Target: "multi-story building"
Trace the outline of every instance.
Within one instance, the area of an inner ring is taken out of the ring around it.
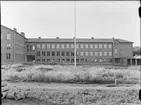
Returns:
[[[58,38],[40,38],[42,37],[36,38],[26,38],[22,36],[24,35],[19,34],[15,31],[14,31],[13,30],[9,32],[14,32],[16,33],[21,37],[17,37],[17,40],[12,40],[12,36],[14,38],[12,35],[16,35],[11,33],[11,36],[12,43],[17,43],[15,42],[19,39],[18,38],[22,39],[22,41],[20,41],[21,47],[20,45],[22,55],[18,57],[15,57],[15,61],[22,62],[34,62],[37,64],[74,64],[74,38],[65,39],[57,37]],[[122,65],[126,65],[130,64],[130,58],[134,57],[133,56],[132,46],[133,42],[128,41],[120,39],[110,38],[112,39],[96,39],[92,37],[93,38],[83,39],[76,39],[76,60],[77,64],[107,64]],[[2,51],[2,55],[8,52],[8,50],[2,45],[3,46],[5,50]],[[16,51],[13,51],[14,46],[10,49],[14,52],[11,52],[13,56],[13,53],[16,53]],[[5,56],[3,56],[2,58],[4,62],[5,61],[7,60]],[[5,44],[10,44],[6,42],[9,42],[7,38],[6,40],[2,40],[2,41],[6,41]],[[6,34],[5,36],[10,33],[3,33],[2,31],[2,34]],[[14,63],[14,60],[10,60],[13,61]],[[15,44],[14,44],[15,46],[17,45]]]
[[[16,28],[13,29],[13,30],[1,25],[1,60],[2,64],[10,64],[17,63],[21,63],[25,62],[25,39],[26,41],[25,34],[23,32],[19,33],[18,33]]]

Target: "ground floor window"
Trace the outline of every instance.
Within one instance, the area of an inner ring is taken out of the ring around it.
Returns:
[[[6,53],[6,58],[7,60],[11,59],[11,54],[10,53]]]

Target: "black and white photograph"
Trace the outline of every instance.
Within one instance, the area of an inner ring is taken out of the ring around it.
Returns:
[[[82,0],[78,1],[77,0],[67,1],[45,1],[1,1],[1,99],[2,105],[141,105],[141,101],[139,95],[141,92],[141,50],[140,43],[141,26],[140,18],[141,14],[139,14],[141,2],[138,0],[125,0],[121,1],[111,0],[92,0],[86,1]]]

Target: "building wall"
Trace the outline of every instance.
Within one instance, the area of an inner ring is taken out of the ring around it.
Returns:
[[[2,54],[1,58],[2,64],[9,64],[18,63],[22,63],[24,62],[25,50],[25,37],[24,37],[20,35],[15,31],[7,28],[3,26],[1,26],[1,56]],[[6,53],[10,53],[10,59],[7,59]],[[7,34],[10,34],[11,36],[11,38],[9,39],[7,39]],[[7,50],[7,44],[10,44],[11,45],[9,50],[8,48]]]

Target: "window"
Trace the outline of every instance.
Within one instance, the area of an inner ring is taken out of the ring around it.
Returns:
[[[93,44],[90,44],[90,48],[93,48]]]
[[[79,48],[79,44],[76,44],[76,48]]]
[[[42,56],[45,56],[45,51],[43,51],[42,54]]]
[[[45,49],[45,44],[42,44],[42,49]]]
[[[96,43],[95,46],[96,49],[98,47]]]
[[[50,44],[47,44],[47,48],[50,48]]]
[[[37,56],[40,56],[40,51],[37,51]]]
[[[59,48],[60,48],[60,44],[57,44],[56,47]]]
[[[112,56],[112,52],[109,52],[109,56]]]
[[[35,46],[33,45],[32,47],[32,51],[35,51]]]
[[[55,52],[52,52],[52,56],[55,56]]]
[[[42,62],[45,62],[45,59],[42,59]]]
[[[98,56],[98,52],[95,52],[95,56]]]
[[[60,52],[57,52],[57,56],[60,56]]]
[[[63,43],[61,47],[62,47],[63,50],[64,48],[64,44]]]
[[[85,48],[88,48],[88,44],[85,44]]]
[[[90,52],[90,56],[93,56],[93,52]]]
[[[71,59],[71,62],[74,62],[74,59]]]
[[[27,52],[29,52],[29,45],[27,45]]]
[[[40,48],[40,44],[37,44],[37,48]]]
[[[71,44],[71,48],[74,48],[74,44]]]
[[[37,59],[37,62],[40,62],[40,59]]]
[[[88,56],[88,52],[85,52],[85,56]]]
[[[6,58],[7,60],[11,59],[11,54],[10,53],[6,53]]]
[[[102,44],[99,44],[99,48],[102,48]]]
[[[80,59],[80,62],[84,62],[84,59]]]
[[[116,48],[115,51],[116,55],[118,51],[117,50]]]
[[[32,52],[32,45],[29,46],[29,51]]]
[[[52,48],[55,48],[55,44],[52,44]]]
[[[79,59],[76,59],[76,62],[79,63]]]
[[[107,56],[107,52],[104,52],[104,56]]]
[[[11,40],[9,39],[11,39],[11,34],[7,34],[7,39]]]
[[[99,52],[99,56],[102,56],[102,52]]]
[[[104,48],[107,48],[107,44],[104,44]]]
[[[80,48],[83,48],[84,47],[82,43],[80,46]]]
[[[66,48],[69,48],[69,44],[66,44]]]
[[[70,62],[70,59],[66,59],[66,62]]]
[[[79,56],[79,52],[76,52],[76,56]]]
[[[68,52],[66,52],[66,56],[70,56],[70,53]]]
[[[113,46],[110,44],[107,46],[110,48]]]
[[[61,52],[61,56],[65,56],[65,52]]]
[[[99,62],[103,62],[103,59],[99,59]]]
[[[84,52],[80,52],[80,56],[84,56]]]
[[[50,52],[48,50],[47,52],[47,56],[50,56]]]
[[[71,52],[71,56],[74,56],[74,52]]]
[[[47,59],[47,62],[50,62],[50,59]]]
[[[9,50],[11,49],[11,44],[7,44],[6,49]]]

